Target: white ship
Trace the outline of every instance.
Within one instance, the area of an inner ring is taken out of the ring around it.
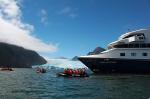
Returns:
[[[94,72],[97,73],[110,73],[114,72],[121,73],[150,73],[150,29],[141,29],[139,30],[138,30],[126,33],[120,36],[118,40],[108,44],[108,47],[106,51],[104,51],[97,55],[93,55],[81,56],[77,58],[82,62],[90,69]]]

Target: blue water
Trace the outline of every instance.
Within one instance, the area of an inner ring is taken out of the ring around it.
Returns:
[[[13,69],[16,70],[11,72],[5,71],[0,71],[0,99],[148,99],[150,96],[150,75],[116,75],[118,74],[112,75],[96,75],[92,74],[90,77],[86,78],[70,78],[58,77],[57,78],[56,73],[62,70],[58,68],[53,68],[49,69],[47,73],[43,74],[37,74],[35,70],[36,69],[26,69],[22,68],[24,69]]]
[[[51,70],[44,74],[37,74],[34,69],[15,69],[15,71],[9,72],[6,71],[0,72],[0,97],[2,97],[2,99],[148,99],[149,96],[150,98],[150,76],[148,75],[92,75],[88,78],[68,78],[58,77],[56,76],[57,70]]]

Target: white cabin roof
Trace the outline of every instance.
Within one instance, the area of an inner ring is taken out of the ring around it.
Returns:
[[[141,33],[145,34],[149,33],[150,36],[150,29],[138,29],[140,30],[136,30],[134,31],[128,32],[120,36],[119,39],[122,39],[129,35],[132,35],[137,33]]]

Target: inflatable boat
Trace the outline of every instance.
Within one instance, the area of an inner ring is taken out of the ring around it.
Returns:
[[[83,75],[79,74],[81,75],[77,74],[73,74],[71,75],[63,73],[57,73],[58,78],[59,77],[63,76],[61,77],[88,77],[90,76],[86,73]]]

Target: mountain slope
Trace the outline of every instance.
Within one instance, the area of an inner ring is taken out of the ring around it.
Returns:
[[[0,67],[7,67],[7,66],[11,67],[24,68],[28,68],[32,66],[33,65],[45,64],[46,62],[46,60],[37,53],[34,51],[25,49],[21,47],[9,44],[4,43],[0,43]]]
[[[99,54],[103,51],[105,51],[105,49],[100,47],[96,47],[93,51],[88,53],[87,55],[94,55]]]

